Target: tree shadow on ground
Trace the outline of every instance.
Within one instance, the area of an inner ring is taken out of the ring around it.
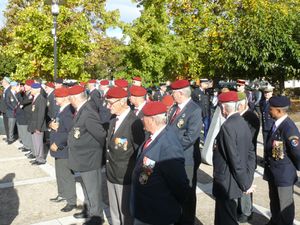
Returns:
[[[12,223],[17,216],[19,212],[19,199],[17,191],[14,187],[13,184],[13,180],[15,177],[15,173],[9,173],[0,180],[0,184],[8,183],[8,187],[1,187],[0,190],[0,224],[3,225],[8,225],[12,224]]]

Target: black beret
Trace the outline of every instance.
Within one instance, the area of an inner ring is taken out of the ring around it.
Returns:
[[[269,101],[270,105],[270,106],[274,107],[278,107],[280,108],[290,106],[290,102],[289,98],[288,98],[285,96],[274,96],[272,97],[271,97]]]

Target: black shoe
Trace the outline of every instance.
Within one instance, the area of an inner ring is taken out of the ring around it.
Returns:
[[[104,221],[101,217],[97,216],[92,216],[89,220],[82,224],[85,225],[102,225]]]
[[[18,150],[22,150],[26,148],[23,146],[19,147],[18,146]]]
[[[22,152],[28,152],[32,150],[28,149],[24,148],[23,147]]]
[[[243,214],[242,214],[238,216],[238,222],[241,223],[246,223],[250,220],[252,219],[252,215],[248,216],[247,216]]]
[[[76,208],[77,206],[76,205],[72,205],[67,203],[68,204],[59,211],[65,212],[69,212]]]
[[[54,198],[49,199],[50,201],[55,202],[61,202],[66,200],[66,199],[58,195],[59,196],[57,196]]]
[[[74,218],[79,219],[85,218],[89,218],[87,212],[85,211],[81,211],[83,212],[75,213],[73,216]]]
[[[26,157],[29,159],[35,159],[36,157],[32,154],[30,154]]]
[[[12,141],[7,141],[7,144],[10,145],[16,141],[14,140],[10,140]]]
[[[29,152],[24,155],[26,156],[30,156],[28,155],[32,154],[32,151]]]
[[[47,162],[40,162],[35,160],[35,161],[30,164],[33,165],[42,165],[46,163]]]

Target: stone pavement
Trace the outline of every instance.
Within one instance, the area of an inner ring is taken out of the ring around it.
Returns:
[[[63,213],[59,211],[66,203],[53,203],[48,200],[57,195],[54,166],[54,160],[49,155],[47,158],[47,164],[39,166],[34,166],[30,165],[29,160],[17,148],[21,145],[18,141],[9,146],[1,139],[5,136],[0,136],[0,225],[7,225],[11,224],[22,225],[32,224],[37,225],[72,225],[81,224],[85,221],[72,218],[74,211],[67,213]],[[214,201],[211,194],[212,182],[212,166],[201,164],[198,174],[197,203],[197,220],[195,224],[200,225],[212,225],[214,218]],[[253,218],[250,222],[244,224],[260,225],[265,224],[270,216],[267,184],[262,178],[263,169],[260,164],[256,171],[254,183],[257,187],[254,196],[254,213]],[[300,183],[298,182],[295,186],[294,194],[296,210],[295,224],[300,224]],[[77,182],[78,205],[82,205],[83,196],[80,184],[81,183]],[[260,134],[258,148],[258,162],[260,163],[263,151],[261,142],[262,138]],[[106,220],[105,225],[109,225]]]

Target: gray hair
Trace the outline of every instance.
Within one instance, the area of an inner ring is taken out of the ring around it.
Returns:
[[[153,118],[155,124],[158,125],[165,125],[166,123],[166,114],[161,114],[157,115],[151,117]]]
[[[236,112],[237,110],[237,103],[235,102],[225,102],[227,103],[223,103],[224,107],[224,108],[228,114],[229,113]]]
[[[190,87],[186,87],[180,90],[183,94],[185,96],[189,98],[191,95],[191,88]]]

